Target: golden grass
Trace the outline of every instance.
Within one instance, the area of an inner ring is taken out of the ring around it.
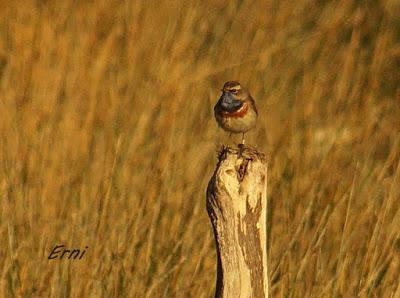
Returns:
[[[400,44],[400,5],[395,1],[161,1],[0,1],[0,258],[1,296],[46,297],[209,297],[213,295],[216,264],[212,230],[205,209],[205,188],[214,168],[218,144],[231,142],[215,123],[212,109],[224,80],[236,79],[249,87],[261,114],[257,128],[247,136],[247,141],[269,155],[269,265],[272,297],[400,297],[400,291]],[[48,260],[47,256],[57,243],[76,248],[89,247],[83,260]]]

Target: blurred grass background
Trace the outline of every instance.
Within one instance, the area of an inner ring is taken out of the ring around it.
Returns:
[[[218,144],[233,143],[215,123],[212,110],[224,81],[236,79],[249,88],[258,106],[260,117],[256,129],[248,134],[246,141],[266,153],[269,159],[269,271],[272,297],[400,297],[400,5],[398,1],[276,1],[76,1],[0,1],[0,296],[8,297],[213,297],[216,263],[212,230],[205,209],[205,189],[214,168]],[[58,244],[88,250],[82,261],[47,260],[49,253]]]

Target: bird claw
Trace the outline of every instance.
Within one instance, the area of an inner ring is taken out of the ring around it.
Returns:
[[[245,145],[243,143],[239,143],[241,144],[238,144],[238,155],[237,153],[238,158],[241,158],[242,156],[243,150],[244,152]]]

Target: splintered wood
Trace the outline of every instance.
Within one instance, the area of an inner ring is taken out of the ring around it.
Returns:
[[[267,250],[266,224],[267,204],[266,194],[267,190],[267,163],[263,154],[250,147],[241,146],[236,148],[223,147],[220,151],[216,168],[207,188],[207,210],[213,226],[217,251],[217,272],[216,297],[268,297]]]

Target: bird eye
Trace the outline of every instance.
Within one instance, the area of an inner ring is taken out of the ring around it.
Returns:
[[[238,90],[236,89],[231,89],[230,91],[235,94],[237,94]]]

